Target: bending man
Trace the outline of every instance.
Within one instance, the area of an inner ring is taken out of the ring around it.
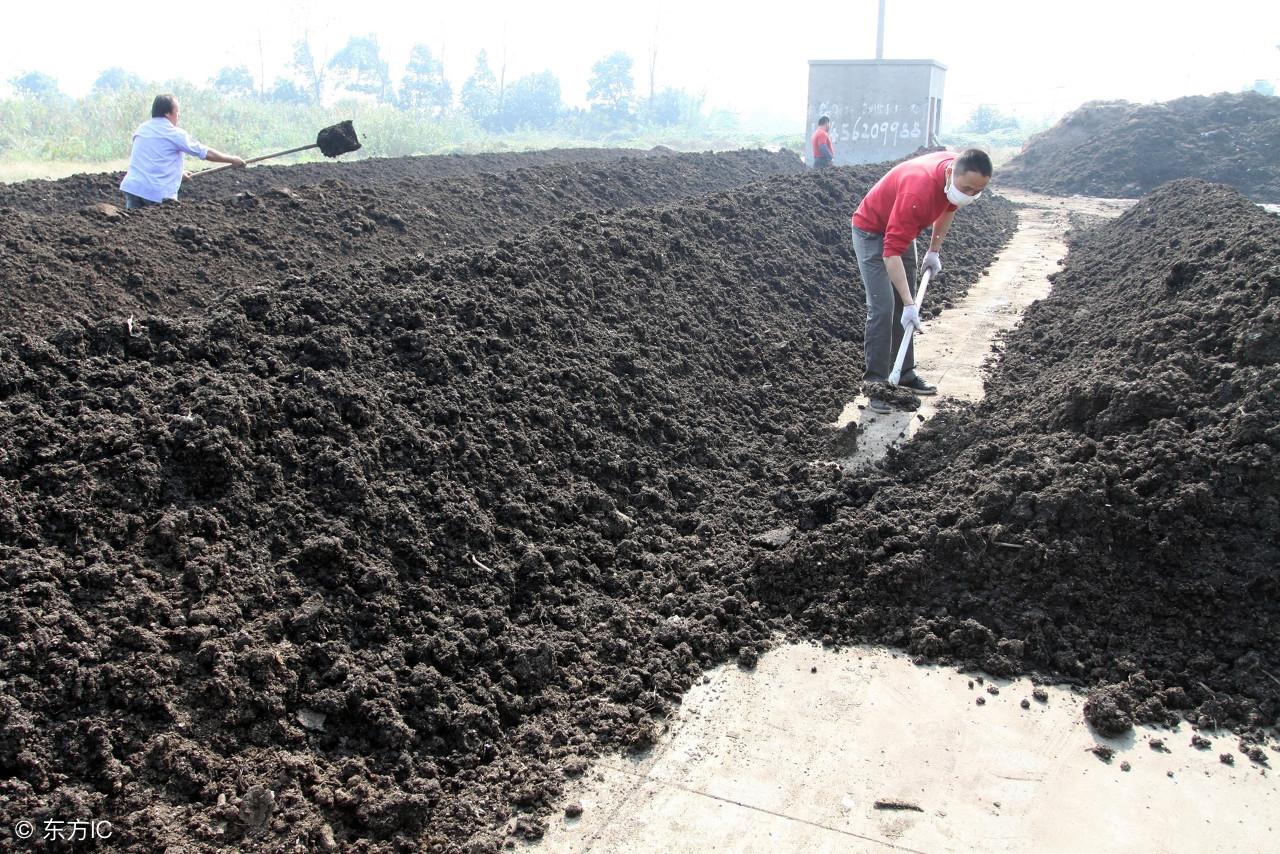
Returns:
[[[176,199],[183,177],[183,154],[203,159],[243,167],[246,163],[240,158],[223,154],[200,143],[179,127],[179,103],[174,95],[162,94],[153,99],[152,118],[140,125],[134,133],[129,167],[120,187],[125,196],[126,208],[132,209],[160,203],[167,199]]]
[[[914,240],[922,231],[932,225],[932,236],[921,266],[936,276],[943,270],[939,251],[957,209],[975,201],[990,181],[993,166],[987,153],[971,148],[958,156],[951,152],[935,152],[905,161],[892,168],[864,197],[852,218],[852,240],[866,294],[867,314],[864,343],[866,364],[864,382],[886,383],[902,338],[908,328],[922,329],[911,286],[916,272]],[[913,348],[909,346],[898,386],[922,395],[935,394],[937,390],[915,372]],[[874,411],[887,412],[890,405],[873,397],[870,404]],[[910,245],[913,250],[909,259],[904,254]]]

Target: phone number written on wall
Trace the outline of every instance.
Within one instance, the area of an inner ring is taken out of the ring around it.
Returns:
[[[833,137],[836,142],[875,141],[886,147],[899,142],[921,139],[924,132],[921,122],[924,110],[919,104],[905,105],[893,103],[862,103],[857,109],[832,102],[821,102],[818,107],[818,114],[830,116]]]

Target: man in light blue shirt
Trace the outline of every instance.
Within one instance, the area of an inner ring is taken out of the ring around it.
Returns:
[[[174,95],[162,94],[153,99],[152,118],[138,127],[134,134],[129,167],[120,187],[125,196],[127,210],[160,203],[167,199],[176,199],[183,176],[183,154],[215,162],[244,167],[246,162],[240,158],[223,154],[200,143],[179,127],[179,103]]]

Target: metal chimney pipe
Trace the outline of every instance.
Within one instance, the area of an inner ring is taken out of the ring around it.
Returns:
[[[884,33],[885,12],[886,0],[879,0],[878,9],[878,20],[876,50],[876,60],[883,59]]]

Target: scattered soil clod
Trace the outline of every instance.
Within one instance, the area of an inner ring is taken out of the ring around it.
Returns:
[[[874,803],[874,808],[878,810],[908,811],[923,812],[924,810],[921,806],[914,802],[900,799],[877,799]]]
[[[795,528],[787,526],[770,530],[752,537],[750,541],[750,545],[773,550],[783,548],[794,540],[797,533]]]

